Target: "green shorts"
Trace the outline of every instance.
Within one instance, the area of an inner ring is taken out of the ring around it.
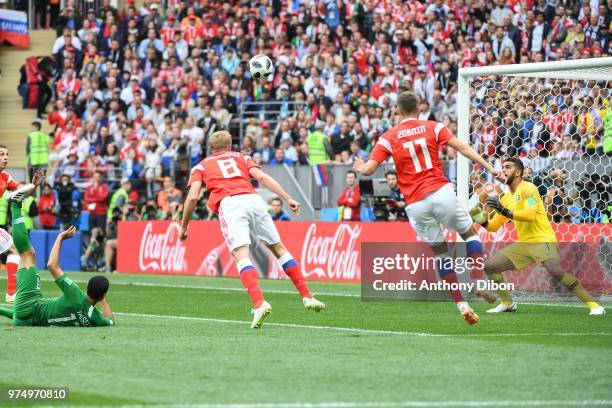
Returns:
[[[32,267],[19,269],[17,273],[17,284],[14,308],[14,324],[18,326],[31,326],[34,308],[37,302],[42,299],[42,293],[40,287],[40,277],[36,268],[33,265]]]

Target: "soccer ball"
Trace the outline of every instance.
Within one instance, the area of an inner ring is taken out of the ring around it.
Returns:
[[[264,54],[260,54],[251,58],[249,62],[249,69],[252,76],[256,79],[266,79],[270,77],[274,71],[274,67],[272,62],[270,58]]]

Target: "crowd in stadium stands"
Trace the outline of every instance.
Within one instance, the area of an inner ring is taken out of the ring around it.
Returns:
[[[48,164],[49,183],[56,193],[56,205],[44,204],[45,211],[55,207],[56,224],[63,223],[83,210],[90,213],[90,224],[101,235],[112,235],[108,223],[120,219],[180,218],[182,191],[191,167],[207,153],[207,137],[217,129],[229,129],[235,137],[235,147],[263,164],[350,164],[356,156],[366,159],[379,136],[396,123],[393,106],[399,92],[410,88],[421,97],[419,119],[439,120],[457,133],[457,76],[459,67],[465,67],[611,56],[612,1],[598,0],[445,0],[273,0],[268,2],[203,0],[196,3],[172,0],[163,5],[147,0],[139,8],[128,0],[124,9],[117,10],[104,0],[98,9],[82,10],[74,0],[66,0],[64,9],[49,16],[58,34],[52,52],[58,67],[55,77],[41,80],[39,118],[46,118],[54,129],[47,159],[38,157],[32,167]],[[576,221],[594,220],[571,211],[596,208],[605,214],[611,187],[607,177],[588,176],[598,196],[592,198],[587,187],[567,192],[566,180],[555,168],[557,160],[607,156],[612,152],[612,115],[609,84],[574,80],[568,81],[504,78],[476,78],[472,85],[473,97],[471,140],[475,147],[497,165],[504,156],[521,155],[541,188],[553,216]],[[275,74],[266,84],[251,79],[246,65],[250,56],[266,52],[275,62]],[[446,160],[449,179],[456,181],[455,152],[440,151]],[[29,143],[31,158],[40,153],[41,140]],[[197,213],[198,218],[209,218],[205,205]],[[46,107],[45,88],[53,96]],[[245,108],[244,102],[260,102]],[[237,129],[245,127],[242,139]]]

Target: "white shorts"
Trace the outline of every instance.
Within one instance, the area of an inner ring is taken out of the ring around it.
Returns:
[[[4,229],[0,228],[0,254],[1,254],[9,250],[13,244],[13,240],[11,235],[7,232]]]
[[[251,232],[260,240],[268,244],[273,245],[280,242],[280,237],[272,219],[262,198],[257,194],[243,194],[239,195],[226,197],[221,200],[219,211],[219,217],[221,225],[221,229],[228,246],[231,252],[242,246],[251,244],[250,236]]]
[[[419,239],[429,243],[441,243],[445,241],[445,236],[441,226],[443,225],[450,230],[454,229],[460,234],[467,232],[473,224],[473,221],[458,199],[451,184],[447,184],[440,189],[426,197],[422,200],[411,204],[406,207],[406,213]]]

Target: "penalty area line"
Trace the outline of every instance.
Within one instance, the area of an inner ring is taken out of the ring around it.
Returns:
[[[265,326],[293,328],[301,329],[324,330],[343,332],[370,334],[395,335],[421,337],[518,337],[525,336],[529,337],[542,336],[612,336],[612,333],[599,332],[593,333],[576,333],[572,332],[562,333],[481,333],[449,334],[417,332],[385,330],[332,326],[324,326],[284,323],[266,322]],[[165,315],[115,312],[116,315],[141,318],[151,318],[196,321],[226,324],[236,324],[249,325],[251,322],[243,320],[237,320],[197,317]]]

